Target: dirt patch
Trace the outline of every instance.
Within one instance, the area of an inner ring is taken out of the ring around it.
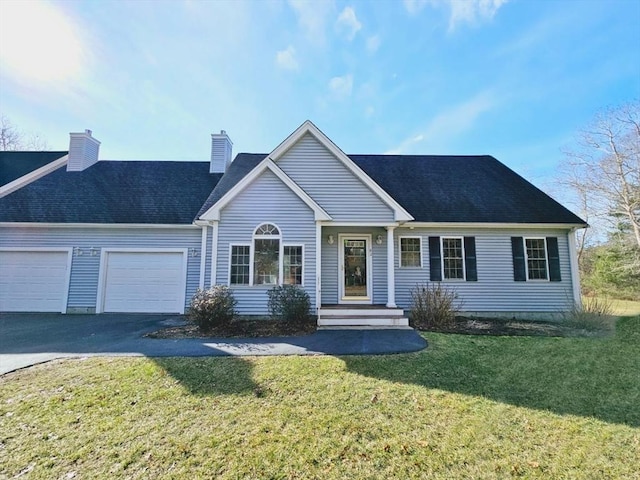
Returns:
[[[541,336],[556,337],[579,336],[592,336],[595,332],[588,332],[584,330],[576,329],[560,323],[510,319],[463,317],[456,317],[455,323],[446,327],[439,327],[421,328],[420,331],[430,331],[444,333],[452,333],[474,335],[515,336]]]
[[[275,320],[261,318],[263,319],[239,319],[235,320],[229,325],[224,327],[216,328],[206,332],[201,332],[196,325],[189,323],[182,325],[165,328],[145,335],[145,337],[167,339],[220,337],[229,338],[245,337],[246,338],[267,337],[288,336],[296,336],[310,334],[316,331],[317,325],[315,320],[297,323],[279,321]]]
[[[428,332],[449,333],[472,335],[519,336],[572,337],[581,336],[598,336],[607,335],[606,331],[590,331],[573,327],[562,323],[509,319],[466,317],[456,317],[455,324],[445,327],[418,328],[414,326],[417,330]],[[266,318],[242,318],[233,321],[230,325],[214,329],[207,332],[201,332],[196,325],[188,323],[172,326],[144,335],[149,338],[170,339],[219,337],[228,338],[251,338],[307,335],[315,332],[317,328],[316,319],[305,322],[296,323],[279,321]]]

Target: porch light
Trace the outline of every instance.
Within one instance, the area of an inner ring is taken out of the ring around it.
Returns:
[[[375,243],[379,245],[382,244],[382,235],[378,234],[375,241],[377,242]]]
[[[331,234],[329,234],[327,240],[327,241],[329,245],[333,245],[334,243],[334,236]]]

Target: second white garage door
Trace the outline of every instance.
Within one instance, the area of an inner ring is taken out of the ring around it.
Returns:
[[[168,313],[184,313],[186,281],[186,252],[181,251],[161,252],[140,252],[110,251],[106,250],[104,254],[103,273],[103,296],[101,312]]]

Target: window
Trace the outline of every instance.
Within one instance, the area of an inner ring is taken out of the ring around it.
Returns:
[[[263,224],[256,229],[254,235],[254,260],[253,264],[254,272],[254,285],[274,285],[279,283],[280,263],[280,233],[277,227],[271,224]]]
[[[475,237],[446,237],[428,236],[430,281],[453,280],[478,281],[478,274],[476,254],[476,244]]]
[[[400,267],[422,267],[421,250],[421,237],[400,237]]]
[[[520,237],[511,237],[514,281],[543,280],[547,280],[553,282],[562,282],[560,252],[558,241],[558,237],[532,237],[528,238]]]
[[[443,237],[442,240],[443,278],[446,279],[465,279],[464,270],[464,261],[463,238],[449,238]]]
[[[230,284],[241,285],[248,285],[250,278],[250,245],[232,245],[231,248],[230,275]]]
[[[302,285],[303,273],[302,274],[303,262],[303,246],[283,246],[283,284]]]
[[[527,271],[527,278],[530,280],[548,280],[548,275],[546,253],[546,246],[544,238],[525,238],[525,247]]]

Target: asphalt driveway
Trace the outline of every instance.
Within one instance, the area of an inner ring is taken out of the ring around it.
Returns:
[[[0,375],[35,364],[66,357],[105,356],[144,356],[155,357],[178,356],[283,355],[351,355],[403,353],[421,350],[426,347],[426,341],[414,330],[323,330],[310,335],[290,337],[249,338],[161,339],[144,338],[144,334],[166,327],[184,324],[182,316],[138,314],[65,315],[61,314],[6,314],[0,314]]]

